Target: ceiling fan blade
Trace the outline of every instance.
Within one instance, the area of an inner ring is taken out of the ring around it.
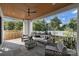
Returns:
[[[31,13],[38,13],[36,11],[32,11]]]

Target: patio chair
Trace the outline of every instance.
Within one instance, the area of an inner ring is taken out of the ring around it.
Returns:
[[[28,40],[25,40],[25,47],[28,49],[34,48],[37,44],[37,42],[31,38],[33,37],[31,36],[30,35]]]
[[[28,40],[28,35],[23,34],[21,38],[22,40],[21,41],[23,42],[27,40]]]

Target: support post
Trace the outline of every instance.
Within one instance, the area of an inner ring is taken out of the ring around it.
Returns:
[[[77,41],[76,39],[77,45],[76,43],[77,50],[77,54],[79,57],[79,3],[77,6]]]
[[[23,34],[26,35],[30,36],[32,31],[32,20],[24,20],[23,23]]]

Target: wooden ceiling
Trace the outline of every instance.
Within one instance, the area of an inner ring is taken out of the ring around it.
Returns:
[[[2,9],[5,16],[8,16],[16,18],[29,20],[30,18],[30,20],[35,19],[38,17],[43,16],[50,13],[62,8],[68,6],[72,4],[68,3],[58,3],[60,4],[56,3],[58,4],[46,3],[37,3],[39,4],[35,3],[31,3],[21,4],[11,4],[5,3],[7,4],[0,4],[0,6]],[[29,7],[31,10],[35,10],[36,12],[37,13],[32,13],[29,17],[26,12],[23,11],[28,9]]]

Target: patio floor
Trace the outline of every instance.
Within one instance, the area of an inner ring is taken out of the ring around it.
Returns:
[[[4,48],[5,46],[5,49],[4,50],[0,50],[0,56],[44,56],[45,54],[45,46],[41,44],[37,43],[39,44],[34,48],[29,50],[26,49],[28,48],[25,48],[24,43],[23,41],[22,43],[20,39],[15,39],[13,40],[6,40],[2,47]]]

